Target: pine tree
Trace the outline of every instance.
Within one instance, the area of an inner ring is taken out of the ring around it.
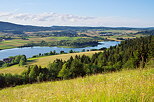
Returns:
[[[29,74],[30,81],[31,83],[36,81],[38,79],[36,79],[39,73],[38,71],[38,67],[39,66],[36,65],[32,66]]]
[[[68,63],[64,63],[66,64],[63,64],[62,68],[59,72],[58,77],[62,77],[64,79],[68,79],[70,75],[70,72],[68,67]]]

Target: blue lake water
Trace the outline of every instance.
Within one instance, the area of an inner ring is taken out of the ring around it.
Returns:
[[[27,58],[32,57],[34,55],[38,55],[39,53],[43,53],[41,54],[46,53],[52,51],[54,51],[55,50],[58,54],[60,51],[69,52],[70,50],[77,51],[81,52],[83,49],[88,50],[95,49],[99,49],[103,47],[109,48],[110,46],[114,46],[120,43],[121,42],[113,41],[105,41],[103,42],[98,42],[100,43],[96,46],[92,47],[76,48],[71,48],[55,47],[30,47],[18,48],[14,48],[10,49],[0,50],[0,60],[5,59],[3,58],[8,58],[10,56],[23,55],[23,54],[27,56]]]

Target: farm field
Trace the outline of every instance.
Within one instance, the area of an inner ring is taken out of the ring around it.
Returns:
[[[35,32],[31,32],[25,34],[29,35],[29,33],[33,35],[33,36],[24,37],[27,39],[22,39],[22,37],[18,36],[20,35],[14,37],[13,36],[11,40],[5,40],[0,42],[0,49],[6,49],[19,47],[29,43],[40,43],[42,41],[50,42],[54,41],[69,40],[76,40],[82,38],[88,38],[97,37],[95,36],[102,38],[106,38],[110,40],[121,41],[116,39],[117,38],[123,38],[125,39],[130,38],[134,38],[139,37],[144,35],[140,34],[142,35],[138,34],[136,35],[134,34],[138,32],[138,30],[108,30],[96,31],[86,30],[88,31],[78,32],[78,35],[83,34],[84,34],[90,37],[88,37],[84,36],[86,37],[69,37],[65,36],[57,37],[59,36],[55,37],[57,36],[52,37],[54,36],[48,37],[43,37],[36,35],[35,36]],[[100,36],[100,34],[98,33],[103,32],[105,33],[106,31],[106,33],[111,32],[113,35],[114,36]],[[114,35],[116,33],[123,34],[121,35]],[[47,31],[42,31],[42,35],[45,32]],[[4,34],[0,34],[1,37]],[[34,33],[34,35],[32,34]]]
[[[145,69],[125,70],[124,70],[120,72],[116,72],[104,74],[100,74],[91,76],[82,77],[70,80],[58,81],[52,82],[48,82],[32,84],[25,85],[9,88],[5,88],[7,89],[0,90],[0,101],[3,102],[30,102],[28,101],[35,102],[42,102],[46,101],[47,102],[112,102],[110,101],[119,102],[153,102],[154,100],[154,70],[153,68]]]
[[[25,44],[30,43],[38,43],[44,40],[44,41],[49,42],[53,41],[68,40],[76,40],[80,38],[84,38],[82,37],[70,37],[72,38],[68,37],[42,37],[44,38],[38,37],[29,37],[28,40],[24,40],[19,38],[16,38],[11,40],[7,40],[0,42],[0,49],[5,49],[14,48],[25,45]]]
[[[106,30],[102,31],[97,31],[100,32],[107,32],[120,33],[137,33],[139,31],[137,30]]]

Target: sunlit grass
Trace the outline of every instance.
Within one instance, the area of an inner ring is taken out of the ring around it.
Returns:
[[[15,74],[19,74],[23,72],[23,71],[27,69],[25,67],[17,66],[19,65],[15,65],[13,66],[4,68],[0,68],[0,74],[3,73],[8,73]]]
[[[7,88],[0,91],[0,101],[3,102],[33,102],[154,102],[154,69],[147,69],[141,70],[143,69],[139,69],[135,70],[124,70],[124,71],[105,74],[94,75],[92,76],[88,76],[84,78],[80,78],[69,80],[52,82],[48,82],[42,83],[25,85],[19,86],[12,88]]]
[[[74,57],[77,55],[83,55],[92,56],[92,54],[100,52],[101,51],[91,51],[89,52],[84,52],[76,53],[62,54],[58,55],[48,56],[37,58],[31,58],[29,59],[31,62],[27,64],[34,65],[34,64],[39,65],[45,67],[49,64],[50,61],[51,63],[55,60],[57,59],[68,60],[71,56]]]

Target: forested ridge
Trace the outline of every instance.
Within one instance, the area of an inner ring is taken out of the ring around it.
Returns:
[[[154,30],[147,30],[145,31],[138,32],[135,34],[139,34],[148,35],[154,35]]]
[[[146,36],[148,37],[144,37],[133,39],[129,39],[125,41],[123,41],[118,45],[104,50],[104,52],[96,53],[91,56],[93,57],[85,56],[86,55],[80,56],[75,56],[75,58],[71,57],[70,58],[69,60],[65,61],[58,59],[48,65],[47,68],[41,68],[41,66],[34,65],[28,66],[28,70],[27,70],[20,75],[2,74],[0,74],[0,85],[1,88],[31,83],[37,82],[58,80],[75,78],[77,77],[99,73],[115,71],[118,71],[125,68],[128,69],[140,68],[144,68],[146,63],[152,58],[154,57],[154,36]]]
[[[72,26],[56,26],[48,27],[36,26],[26,25],[22,25],[6,22],[4,22],[0,21],[0,31],[4,32],[7,31],[13,31],[28,32],[40,31],[44,31],[59,30],[75,30],[73,31],[78,30],[91,30],[96,29],[111,30],[130,30],[137,29],[139,30],[146,29],[144,30],[149,29],[154,29],[152,28],[136,28],[120,27],[115,27],[117,28],[113,27],[88,27]]]

